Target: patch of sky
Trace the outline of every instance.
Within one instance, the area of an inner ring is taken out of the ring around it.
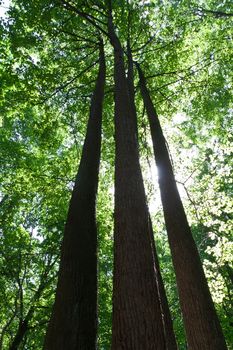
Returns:
[[[0,1],[0,19],[4,19],[7,18],[7,11],[9,10],[10,4],[10,0],[2,0],[4,1]]]

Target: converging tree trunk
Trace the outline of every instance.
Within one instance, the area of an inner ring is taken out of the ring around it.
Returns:
[[[173,350],[178,349],[175,335],[173,327],[173,324],[170,311],[169,306],[163,281],[161,273],[160,268],[158,257],[154,240],[153,235],[152,236],[152,243],[154,255],[154,259],[157,272],[157,279],[158,289],[160,300],[160,302],[162,317],[164,328],[164,332],[166,344],[166,349],[169,350]]]
[[[124,66],[123,51],[118,38],[115,33],[111,14],[110,12],[108,26],[109,37],[114,49],[115,108],[115,134],[116,148],[115,171],[115,213],[114,236],[114,266],[113,289],[113,323],[112,350],[129,349],[139,350],[144,349],[156,349],[161,350],[166,349],[159,298],[154,270],[155,266],[152,252],[151,239],[151,226],[140,167],[137,140],[135,133],[134,121],[130,104],[128,89]]]
[[[86,136],[78,172],[70,203],[62,246],[60,267],[55,301],[50,322],[48,328],[45,341],[44,349],[49,350],[91,350],[96,348],[97,318],[97,231],[95,214],[100,156],[101,142],[102,105],[104,96],[105,72],[105,62],[103,46],[101,42],[100,49],[99,70],[94,92],[92,98]]]
[[[166,347],[167,350],[173,350],[177,349],[177,345],[171,316],[164,286],[160,270],[159,261],[157,254],[156,248],[150,216],[150,214],[148,214],[150,222],[151,242],[152,249],[152,253],[154,257],[155,269],[157,282],[157,286],[160,300],[160,305],[162,317]],[[130,41],[128,38],[127,46],[128,68],[127,80],[130,100],[131,108],[133,114],[135,126],[135,134],[138,139],[137,115],[135,104],[134,79],[134,66],[131,48],[130,45]]]
[[[156,163],[158,168],[161,197],[168,236],[175,271],[182,312],[183,315],[189,349],[198,350],[222,350],[227,349],[220,325],[209,290],[200,259],[196,245],[192,235],[182,203],[178,192],[166,144],[157,114],[149,93],[143,73],[139,65],[137,64],[139,75],[141,92],[148,115],[152,138]]]

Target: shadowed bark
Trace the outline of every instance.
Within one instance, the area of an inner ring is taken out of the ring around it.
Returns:
[[[132,112],[124,66],[123,51],[118,38],[115,33],[110,12],[108,27],[110,40],[114,50],[115,109],[115,133],[116,149],[115,172],[115,212],[114,235],[114,266],[113,289],[113,325],[112,350],[129,349],[139,350],[146,349],[156,349],[161,350],[166,349],[160,304],[156,281],[154,259],[152,252],[151,237],[151,226],[140,167],[137,140],[135,129],[135,122]]]
[[[220,325],[208,287],[196,245],[192,235],[182,203],[177,188],[166,144],[157,114],[149,93],[143,73],[139,65],[136,64],[139,75],[141,92],[149,120],[153,144],[156,163],[158,168],[159,178],[159,184],[165,220],[175,271],[180,301],[185,327],[188,343],[188,348],[195,350],[222,350],[227,349]]]
[[[164,329],[164,333],[166,345],[166,350],[173,350],[177,349],[177,345],[171,316],[164,286],[160,270],[159,262],[156,249],[151,221],[150,219],[151,244],[152,248],[152,252],[154,256],[155,269],[156,273],[157,285],[160,301],[160,305]],[[130,47],[130,42],[128,38],[127,46],[128,68],[127,81],[132,113],[134,118],[133,118],[135,125],[135,134],[138,139],[137,115],[135,104],[134,81],[134,66],[131,48]]]
[[[48,328],[45,341],[44,349],[49,350],[91,350],[96,348],[97,318],[97,231],[95,213],[100,155],[101,141],[102,107],[104,94],[105,74],[105,60],[102,42],[100,45],[100,53],[99,70],[95,88],[92,98],[89,118],[84,146],[77,176],[70,203],[62,246],[60,267],[55,301],[50,322]]]

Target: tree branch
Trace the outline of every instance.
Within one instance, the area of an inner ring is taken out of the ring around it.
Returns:
[[[210,10],[200,7],[202,8],[197,8],[197,9],[193,11],[195,11],[197,15],[201,15],[202,16],[206,14],[209,15],[211,15],[216,18],[228,18],[233,17],[233,13],[227,13],[222,11],[218,11]]]
[[[60,29],[62,30],[58,31],[58,33],[63,33],[69,35],[73,37],[78,41],[85,41],[89,42],[93,44],[98,44],[98,42],[90,39],[88,36],[88,38],[80,36],[80,35],[70,32],[66,30]]]
[[[85,19],[90,23],[97,29],[108,37],[108,33],[100,26],[95,22],[96,18],[93,16],[81,11],[76,7],[65,0],[60,0],[64,8],[73,12],[77,14]],[[106,25],[105,22],[104,25]]]
[[[85,69],[80,73],[75,76],[70,80],[69,80],[65,83],[56,88],[54,92],[47,97],[42,100],[42,102],[40,102],[36,105],[40,105],[44,103],[51,98],[71,84],[77,79],[85,73],[94,66],[95,66],[98,61],[96,61],[93,63]]]

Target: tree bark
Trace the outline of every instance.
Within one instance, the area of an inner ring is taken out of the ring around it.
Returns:
[[[100,53],[99,70],[94,92],[92,98],[86,136],[78,172],[70,203],[61,251],[61,259],[56,296],[51,318],[46,335],[44,349],[49,350],[92,350],[96,348],[97,321],[97,230],[95,214],[97,188],[100,157],[101,141],[102,107],[104,95],[105,73],[105,62],[103,45],[101,42],[100,47]]]
[[[154,257],[155,264],[157,272],[157,277],[158,291],[159,293],[161,310],[164,329],[165,340],[166,342],[166,349],[169,350],[178,350],[175,334],[174,332],[172,319],[166,294],[165,288],[164,286],[162,277],[157,253],[153,235],[152,236],[152,242]]]
[[[214,306],[207,283],[196,245],[192,235],[176,184],[175,179],[166,144],[157,114],[149,93],[143,73],[139,65],[137,64],[139,75],[141,92],[148,115],[152,138],[155,158],[158,169],[160,190],[165,220],[171,252],[176,275],[178,289],[189,349],[198,350],[222,350],[227,349],[218,318]]]
[[[114,260],[113,295],[113,319],[112,350],[126,349],[131,350],[152,349],[166,350],[160,305],[155,276],[155,268],[151,244],[151,227],[139,161],[138,148],[129,96],[128,87],[124,67],[123,50],[114,30],[111,14],[110,13],[108,27],[110,40],[114,50],[115,109],[115,131],[116,151],[115,168],[115,212],[114,235]]]
[[[154,259],[156,275],[158,292],[160,300],[160,308],[162,316],[166,346],[166,350],[176,350],[177,346],[171,315],[166,294],[161,274],[158,256],[157,254],[153,231],[150,216],[150,214],[148,214],[151,226],[150,230],[151,234],[151,240],[152,252]],[[135,134],[138,140],[137,114],[135,104],[134,79],[134,66],[131,48],[129,39],[128,38],[127,45],[128,69],[127,79],[129,95],[130,100],[131,108],[133,114],[135,126]]]
[[[127,50],[128,66],[127,77],[128,91],[130,103],[132,118],[132,119],[134,123],[134,132],[136,136],[137,140],[137,144],[138,142],[138,132],[137,117],[137,113],[135,104],[135,100],[134,81],[134,70],[132,53],[130,45],[130,40],[128,37],[127,44]],[[137,146],[138,148],[138,143]]]

